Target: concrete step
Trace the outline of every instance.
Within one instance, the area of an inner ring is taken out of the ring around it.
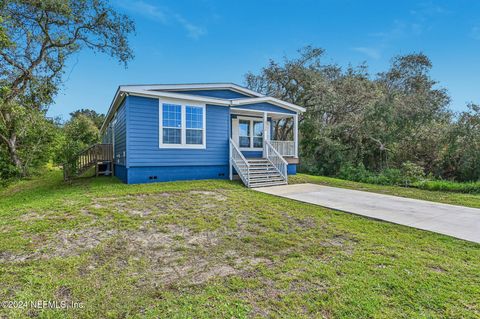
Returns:
[[[262,158],[246,158],[247,162],[268,162],[268,159]]]
[[[282,177],[272,178],[268,178],[262,178],[250,179],[250,183],[251,185],[260,183],[273,182],[284,182],[284,178]]]
[[[266,187],[273,186],[285,185],[288,183],[284,181],[280,181],[278,182],[274,182],[256,183],[250,184],[250,188]]]
[[[251,169],[249,170],[250,174],[278,174],[278,172],[274,169],[263,169],[253,170]]]

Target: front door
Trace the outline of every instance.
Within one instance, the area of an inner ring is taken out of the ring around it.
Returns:
[[[232,138],[235,144],[243,151],[262,151],[263,149],[264,130],[263,123],[263,119],[258,117],[239,116],[235,118],[232,118]],[[271,123],[267,122],[267,138],[270,138],[270,124]]]

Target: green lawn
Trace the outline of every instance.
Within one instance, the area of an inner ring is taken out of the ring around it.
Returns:
[[[289,184],[300,183],[313,183],[328,186],[345,188],[378,193],[398,196],[437,202],[449,204],[480,208],[480,194],[470,194],[449,192],[425,190],[414,188],[410,188],[395,186],[389,186],[369,184],[350,181],[328,177],[320,176],[315,176],[304,174],[296,174],[298,175],[289,177]]]
[[[60,172],[51,172],[40,178],[15,184],[0,192],[0,301],[61,301],[82,303],[82,309],[0,309],[0,317],[79,318],[219,318],[271,317],[312,318],[478,318],[480,314],[480,245],[436,234],[338,212],[249,190],[237,182],[221,181],[206,181],[126,185],[108,177],[78,180],[69,185],[62,183]],[[323,182],[303,175],[291,179]],[[475,201],[467,196],[469,205]],[[397,191],[387,187],[388,193]]]

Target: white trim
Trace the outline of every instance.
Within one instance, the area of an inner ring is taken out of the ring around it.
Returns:
[[[289,109],[296,112],[304,112],[307,110],[306,109],[297,105],[287,102],[272,97],[266,96],[261,97],[231,100],[231,104],[232,106],[237,105],[243,105],[247,104],[260,103],[264,102],[269,103]]]
[[[123,85],[120,87],[128,90],[131,88],[142,90],[176,90],[180,91],[187,90],[194,90],[225,89],[232,90],[241,93],[255,97],[263,97],[264,95],[249,89],[233,83],[194,83],[190,84],[161,84],[139,85]]]
[[[164,149],[206,149],[206,131],[207,127],[206,122],[206,104],[199,104],[194,101],[190,101],[183,99],[173,99],[165,98],[161,99],[159,98],[158,110],[159,116],[159,148]],[[162,107],[164,103],[167,104],[173,104],[181,106],[181,144],[169,144],[163,143],[163,112]],[[186,106],[198,107],[202,108],[203,123],[202,144],[186,144]]]
[[[237,116],[238,122],[238,128],[240,125],[240,120],[250,121],[249,129],[250,131],[249,139],[250,137],[250,143],[251,147],[240,147],[240,130],[238,133],[238,139],[237,143],[238,147],[241,151],[261,151],[263,150],[263,146],[260,148],[252,146],[254,145],[254,127],[253,123],[255,122],[259,122],[263,123],[263,119],[259,117],[239,116]],[[263,140],[266,137],[262,136]],[[263,145],[263,141],[262,139],[262,143]]]
[[[294,117],[294,157],[297,158],[298,158],[298,115],[297,113]]]
[[[266,145],[265,141],[267,140],[268,136],[267,131],[268,127],[267,123],[268,123],[267,113],[265,111],[263,114],[263,119],[262,123],[263,123],[262,127],[263,131],[262,139],[263,139],[262,143],[263,157],[265,158],[267,154],[266,149],[267,146]]]
[[[260,115],[258,116],[263,116],[263,113],[278,115],[281,115],[285,117],[292,117],[296,114],[288,113],[287,113],[272,111],[265,111],[252,109],[240,108],[235,107],[231,107],[230,109],[235,112],[235,111],[240,112],[248,112],[257,113]],[[235,113],[231,113],[235,115],[236,114],[244,116],[257,116],[255,115],[251,115]]]
[[[122,91],[124,92],[128,92],[129,95],[148,97],[166,98],[189,101],[200,102],[218,105],[229,106],[229,101],[227,100],[214,98],[204,97],[180,93],[162,92],[149,91],[135,90]]]
[[[306,111],[305,108],[271,97],[269,97],[232,83],[211,83],[209,84],[181,84],[159,85],[125,85],[119,86],[110,105],[107,115],[101,127],[100,132],[103,133],[105,129],[105,124],[111,122],[112,114],[115,113],[124,97],[130,95],[160,98],[177,98],[175,99],[194,101],[204,103],[231,107],[264,102],[273,104],[297,113]],[[205,97],[189,94],[160,91],[163,90],[188,90],[190,89],[204,90],[209,89],[228,89],[253,96],[249,98],[228,99]],[[293,114],[278,112],[267,112],[273,114],[286,114],[293,115]],[[247,109],[255,113],[256,110]],[[159,91],[151,91],[153,90],[161,90]]]

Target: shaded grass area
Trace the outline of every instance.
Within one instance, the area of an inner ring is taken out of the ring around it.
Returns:
[[[440,189],[433,188],[430,190],[426,189],[410,188],[395,186],[390,186],[370,184],[357,182],[322,176],[317,176],[305,174],[297,174],[297,175],[289,177],[289,184],[300,183],[313,183],[328,186],[344,188],[371,192],[397,196],[417,199],[462,206],[480,208],[480,194],[467,194],[443,191]]]
[[[125,318],[129,317],[166,318],[258,317],[333,318],[399,318],[431,317],[472,318],[480,316],[480,245],[440,235],[342,213],[249,190],[238,183],[226,181],[204,181],[163,183],[144,185],[124,185],[111,178],[81,179],[68,184],[62,183],[60,172],[52,172],[39,179],[20,182],[0,192],[0,300],[49,300],[83,302],[83,309],[0,309],[0,315],[11,317],[72,318]],[[309,176],[294,177],[298,181]]]

